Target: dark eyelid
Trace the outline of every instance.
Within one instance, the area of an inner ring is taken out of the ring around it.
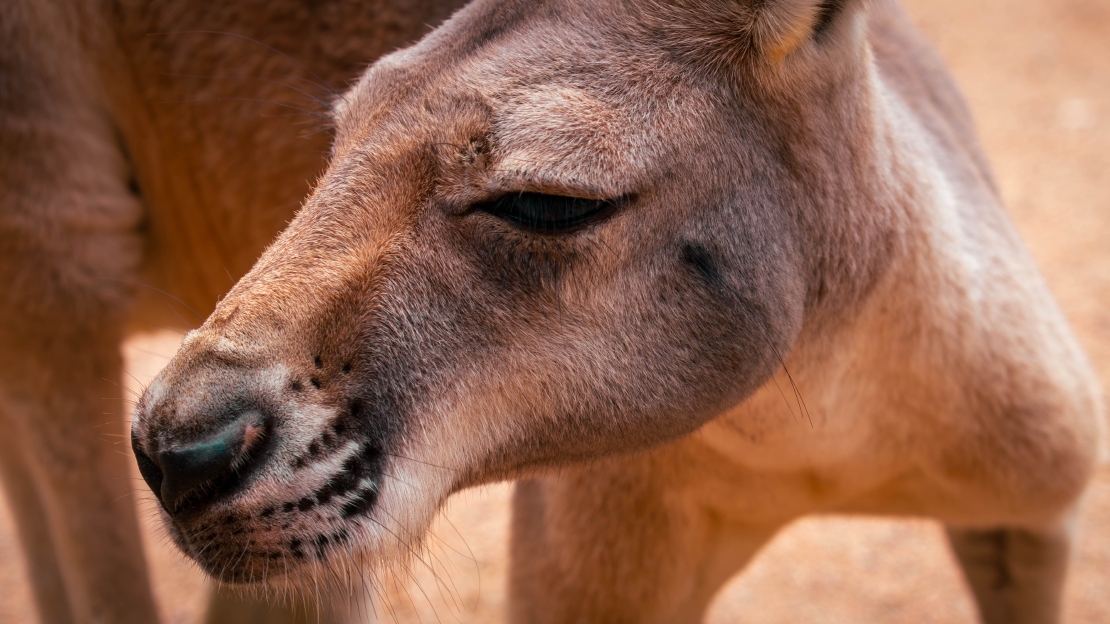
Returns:
[[[577,229],[612,213],[613,209],[626,202],[629,197],[621,197],[613,199],[593,198],[525,191],[506,194],[486,202],[473,205],[472,210],[484,212],[526,230],[547,234],[558,234]]]

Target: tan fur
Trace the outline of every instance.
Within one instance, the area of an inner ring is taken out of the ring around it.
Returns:
[[[44,622],[151,623],[157,619],[144,564],[133,502],[137,495],[119,438],[128,397],[121,397],[119,344],[126,332],[191,327],[212,309],[219,296],[245,271],[292,215],[322,167],[330,139],[329,124],[299,110],[325,115],[330,93],[321,80],[340,90],[377,56],[413,41],[461,3],[397,1],[312,4],[289,1],[210,3],[85,0],[18,0],[0,4],[0,247],[0,316],[0,473],[26,552],[36,605]],[[240,616],[249,606],[225,606]]]
[[[450,492],[479,483],[522,476],[514,505],[511,610],[517,621],[689,621],[698,619],[715,590],[787,521],[815,510],[928,515],[944,520],[988,622],[1055,622],[1067,554],[1070,516],[1092,470],[1101,423],[1096,386],[1079,349],[1003,211],[959,96],[898,9],[884,3],[718,0],[619,3],[475,2],[415,46],[381,59],[335,105],[336,131],[328,168],[291,224],[186,343],[139,403],[133,442],[143,457],[189,445],[247,409],[266,418],[263,453],[216,497],[184,508],[167,503],[167,528],[184,551],[225,582],[283,585],[333,578],[357,560],[372,573],[405,558]],[[80,280],[81,270],[128,276],[150,266],[152,279],[197,304],[217,292],[218,260],[242,271],[280,221],[253,216],[299,191],[312,156],[237,115],[151,113],[149,103],[174,95],[152,68],[174,68],[179,49],[127,37],[104,48],[103,84],[62,81],[81,110],[98,101],[118,119],[149,207],[148,252],[140,256],[135,201],[123,192],[127,163],[117,151],[97,157],[113,128],[102,114],[45,144],[58,164],[84,146],[76,216],[111,214],[116,238],[94,239],[60,217],[19,220],[36,195],[24,190],[4,196],[4,269],[22,276],[44,269],[77,275],[63,284],[23,278],[7,318],[25,319],[62,294],[90,302],[71,326],[90,363],[57,346],[58,321],[4,336],[8,359],[2,381],[5,415],[44,413],[67,365],[94,372],[114,364],[105,354],[122,332],[126,290]],[[518,191],[621,200],[605,217],[562,235],[530,232],[473,206]],[[74,502],[76,490],[54,485],[19,489],[19,468],[53,456],[26,441],[29,458],[4,469],[10,492]],[[72,568],[137,580],[136,596],[146,595],[130,521],[115,532],[134,549],[120,564]],[[73,617],[121,606],[84,585],[65,579]],[[85,255],[48,255],[32,266],[13,240],[51,250],[55,226]],[[277,62],[224,38],[195,49],[202,56]],[[54,457],[72,457],[79,445],[45,423],[22,439],[64,445]],[[85,185],[107,180],[114,210],[98,212]],[[29,526],[26,540],[55,544],[73,566],[61,528],[41,537]],[[59,192],[67,178],[6,174]],[[244,139],[226,152],[207,145],[225,131]],[[88,380],[66,412],[78,415],[96,385]],[[39,592],[49,598],[59,568],[45,565]],[[215,249],[201,247],[207,230],[217,231]],[[229,167],[251,154],[257,166]],[[259,135],[272,150],[248,148]],[[243,218],[219,210],[242,205]],[[81,514],[96,505],[68,502]]]

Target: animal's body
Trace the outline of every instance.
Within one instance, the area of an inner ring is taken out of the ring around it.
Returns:
[[[5,290],[0,302],[0,474],[27,554],[35,601],[44,622],[150,623],[157,619],[141,551],[128,459],[118,452],[127,396],[122,398],[120,341],[128,332],[193,327],[213,306],[289,220],[323,167],[330,136],[327,123],[313,117],[327,110],[313,100],[333,97],[320,80],[342,89],[378,56],[414,41],[462,2],[358,2],[243,1],[214,3],[76,0],[20,0],[0,3],[0,282]]]
[[[1002,209],[961,100],[932,53],[896,8],[885,3],[719,0],[614,3],[476,1],[416,46],[376,63],[335,105],[336,133],[326,172],[283,235],[221,302],[142,397],[132,433],[140,468],[162,504],[171,536],[208,571],[229,583],[296,583],[361,560],[369,571],[400,560],[450,493],[475,484],[522,476],[514,501],[511,610],[518,621],[690,621],[698,618],[713,593],[778,527],[804,513],[829,510],[928,515],[943,520],[988,622],[1054,622],[1068,554],[1070,516],[1093,467],[1101,421],[1092,373]],[[22,280],[6,307],[4,381],[5,414],[28,461],[5,461],[9,490],[19,492],[21,465],[52,470],[58,459],[108,465],[107,453],[88,455],[59,431],[52,400],[77,419],[119,360],[112,349],[124,331],[128,290],[88,276],[130,279],[141,267],[140,205],[127,191],[127,168],[104,116],[57,137],[40,129],[58,163],[71,163],[77,179],[0,173],[41,187],[4,196],[3,268]],[[228,268],[242,271],[279,222],[264,219],[268,182],[283,199],[307,187],[280,168],[288,157],[310,172],[305,146],[275,142],[276,151],[234,149],[273,165],[215,171],[219,203],[174,204],[190,187],[142,171],[172,162],[220,163],[213,154],[138,150],[144,131],[123,129],[149,215],[151,248],[189,252],[209,210],[228,206],[225,249],[253,240]],[[53,526],[92,508],[59,468],[55,483],[33,475],[24,495],[53,523],[42,536],[21,517],[25,535],[80,560]],[[197,303],[218,290],[216,254],[159,251],[155,284]],[[90,579],[80,592],[43,569],[39,594],[64,585],[74,610],[120,607]],[[132,521],[119,527],[109,574],[141,578]],[[29,209],[51,193],[84,198],[72,215]],[[22,322],[43,308],[74,316],[69,325]],[[62,399],[55,391],[76,365],[88,378]],[[57,231],[69,236],[68,254],[56,251]],[[73,358],[71,344],[88,345],[84,359]],[[133,604],[150,604],[141,582]]]

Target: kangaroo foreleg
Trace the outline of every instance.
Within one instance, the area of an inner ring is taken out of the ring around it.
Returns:
[[[1070,549],[1071,532],[1063,527],[1040,531],[1016,528],[980,529],[962,529],[949,527],[948,536],[975,596],[985,624],[1051,624],[1059,621],[1061,598]]]
[[[699,622],[715,592],[772,535],[776,527],[743,527],[724,524],[669,482],[671,469],[647,454],[565,469],[559,476],[518,482],[514,496],[511,546],[510,609],[512,622]]]

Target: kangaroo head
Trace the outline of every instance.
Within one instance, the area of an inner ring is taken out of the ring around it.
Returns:
[[[875,187],[881,138],[862,3],[807,0],[699,0],[615,3],[592,0],[474,2],[416,46],[379,60],[335,106],[336,135],[330,166],[296,218],[146,391],[134,422],[133,443],[143,475],[162,503],[172,538],[210,573],[232,583],[296,577],[359,557],[378,563],[401,554],[421,535],[446,497],[463,487],[676,440],[736,404],[768,380],[803,332],[834,319],[866,291],[889,244]]]

